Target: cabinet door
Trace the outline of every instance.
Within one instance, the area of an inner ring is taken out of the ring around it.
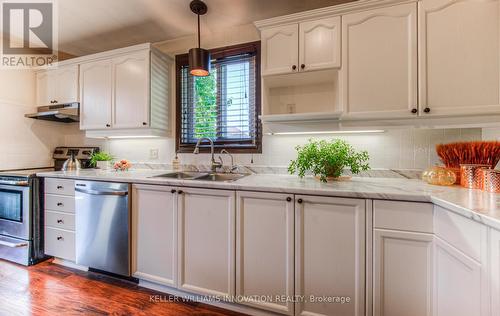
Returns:
[[[417,111],[417,47],[416,14],[417,8],[415,3],[411,3],[346,15],[342,17],[342,47],[343,51],[342,88],[342,96],[345,114],[352,117],[406,117]]]
[[[481,315],[481,264],[473,259],[467,256],[438,237],[435,237],[434,284],[434,316],[450,316],[448,315],[460,316]]]
[[[186,188],[182,188],[179,192],[178,204],[179,224],[178,230],[179,234],[178,265],[179,269],[178,288],[194,293],[212,295],[234,295],[235,287],[235,191]]]
[[[424,112],[425,115],[440,115],[477,114],[500,111],[499,89],[500,85],[499,76],[500,37],[499,28],[500,0],[465,0],[461,1],[447,0],[424,0],[419,2],[419,70],[421,111],[427,108],[429,112]]]
[[[385,230],[374,230],[374,316],[398,316],[402,315],[411,316],[432,316],[432,264],[433,238],[432,234]]]
[[[319,20],[303,22],[299,24],[299,57],[300,71],[306,71],[340,67],[341,57],[341,45],[340,41],[341,35],[340,31],[341,25],[341,21],[340,17],[333,17]]]
[[[149,123],[149,50],[123,56],[113,59],[114,85],[113,112],[113,128],[132,128],[147,127]]]
[[[296,248],[295,279],[295,294],[306,297],[306,301],[299,301],[296,305],[296,315],[334,315],[357,316],[364,315],[365,287],[365,200],[306,196],[297,195],[295,199],[296,224],[295,241]],[[310,300],[311,297],[318,299],[332,299],[340,296],[351,301],[342,305],[340,302],[321,302]]]
[[[280,74],[296,72],[298,71],[298,24],[291,24],[293,25],[288,25],[269,28],[261,31],[262,55],[262,75]]]
[[[174,188],[165,186],[141,185],[133,185],[132,230],[132,264],[133,274],[135,277],[168,286],[176,286],[177,272],[177,200]]]
[[[78,80],[79,80],[78,65],[71,65],[58,68],[54,73],[55,95],[55,99],[59,104],[68,103],[78,102],[79,87]]]
[[[491,272],[490,279],[491,301],[491,315],[500,315],[500,232],[492,229],[490,231],[490,264]]]
[[[54,71],[44,71],[36,73],[36,98],[37,106],[42,106],[51,105],[55,99],[54,73]]]
[[[111,127],[112,82],[112,64],[110,59],[82,64],[80,67],[80,85],[81,92],[80,127],[85,130],[96,129],[105,129]]]
[[[290,315],[294,312],[292,300],[286,302],[259,300],[252,300],[252,298],[273,297],[293,297],[294,293],[294,209],[293,196],[284,194],[272,194],[249,192],[237,192],[236,261],[236,295],[244,297],[246,304],[276,312]]]

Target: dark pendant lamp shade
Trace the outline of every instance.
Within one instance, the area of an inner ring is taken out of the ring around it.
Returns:
[[[189,50],[189,66],[190,74],[194,76],[210,76],[211,60],[210,51],[201,48],[200,29],[200,15],[204,15],[208,10],[206,4],[200,0],[193,0],[190,4],[190,8],[193,13],[197,14],[198,24],[198,47]]]
[[[211,58],[210,53],[208,50],[200,48],[191,48],[189,51],[189,64],[190,74],[194,76],[209,76],[210,74],[211,62]]]

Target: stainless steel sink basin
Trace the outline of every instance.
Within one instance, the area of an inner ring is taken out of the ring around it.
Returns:
[[[207,181],[226,182],[230,182],[238,180],[247,176],[249,175],[247,174],[241,174],[221,173],[214,173],[201,177],[197,178],[194,180]]]
[[[151,178],[164,178],[177,179],[192,180],[209,175],[208,173],[194,172],[174,172],[170,173],[154,176]]]
[[[244,177],[248,176],[248,174],[216,173],[189,172],[173,172],[171,173],[163,174],[151,177],[154,178],[167,178],[171,179],[194,180],[207,181],[224,182],[230,182],[238,180]]]

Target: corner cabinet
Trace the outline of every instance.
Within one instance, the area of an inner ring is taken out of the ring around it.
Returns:
[[[36,102],[38,106],[44,106],[56,104],[63,104],[79,102],[79,66],[77,65],[72,65],[60,66],[54,69],[40,71],[36,73]]]
[[[361,117],[367,118],[410,117],[418,112],[417,89],[417,3],[409,3],[385,8],[375,9],[358,13],[347,14],[342,17],[342,48],[343,52],[342,81],[342,103],[344,107],[344,115],[352,118]]]
[[[296,303],[296,315],[347,315],[358,316],[365,315],[365,235],[366,201],[362,199],[349,199],[295,195],[295,254],[296,258],[295,267],[295,294],[307,298]],[[342,304],[341,302],[319,303],[313,299],[329,298],[338,297],[349,298],[351,302]]]
[[[500,73],[499,69],[500,49],[500,1],[496,0],[424,0],[419,2],[419,71],[421,111],[426,115],[455,115],[482,114],[494,112],[500,112]]]
[[[334,17],[280,26],[266,28],[261,31],[262,51],[262,75],[273,75],[324,69],[340,67],[340,17]]]
[[[94,58],[88,57],[91,61],[81,63],[80,83],[81,95],[81,120],[80,129],[87,131],[87,137],[100,136],[134,136],[153,135],[160,136],[168,132],[170,125],[170,112],[171,59],[152,47],[141,45],[129,52],[106,52],[106,58],[98,56]]]

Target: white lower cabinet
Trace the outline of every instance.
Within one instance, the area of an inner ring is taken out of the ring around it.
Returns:
[[[435,268],[434,291],[434,316],[462,316],[481,315],[481,264],[439,238],[435,239]]]
[[[365,315],[365,225],[366,201],[362,199],[351,199],[324,197],[295,195],[296,228],[295,233],[296,260],[295,265],[295,294],[306,297],[304,301],[299,301],[296,305],[296,315],[340,315],[344,316]],[[342,303],[342,299],[349,299],[349,302]]]
[[[432,296],[433,234],[374,229],[374,284],[374,316],[432,316]]]
[[[490,229],[490,280],[491,302],[491,315],[500,315],[500,231]]]
[[[244,298],[244,304],[292,316],[294,312],[294,304],[292,300],[278,299],[294,297],[294,208],[293,195],[269,193],[243,192],[237,192],[236,238],[236,295]]]
[[[198,294],[230,296],[234,295],[235,289],[235,192],[226,190],[183,188],[178,190],[178,246],[178,288]]]
[[[133,185],[132,198],[132,262],[133,276],[138,278],[168,286],[176,286],[177,275],[177,197],[175,188],[166,186],[142,185]]]

